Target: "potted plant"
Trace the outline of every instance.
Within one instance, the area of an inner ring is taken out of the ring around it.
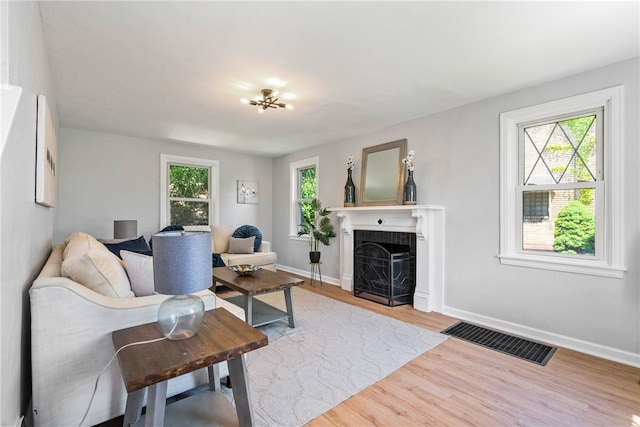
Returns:
[[[320,259],[319,243],[330,246],[330,239],[336,236],[333,226],[328,218],[329,212],[326,208],[322,208],[321,203],[316,197],[309,203],[307,212],[303,212],[303,223],[299,225],[298,236],[307,236],[310,247],[310,262],[314,263],[318,263]]]

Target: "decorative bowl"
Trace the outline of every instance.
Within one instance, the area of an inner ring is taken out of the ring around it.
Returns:
[[[247,264],[241,264],[243,265],[238,265],[230,266],[229,268],[241,276],[248,276],[253,275],[256,271],[260,269],[260,268],[261,267]]]

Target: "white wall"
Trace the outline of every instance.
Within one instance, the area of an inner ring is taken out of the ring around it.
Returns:
[[[344,140],[274,159],[274,221],[273,228],[280,264],[304,270],[309,269],[305,243],[288,239],[289,163],[315,155],[320,157],[319,196],[325,206],[341,206],[347,157],[353,153],[360,162],[362,148],[404,138],[408,138],[408,147],[416,151],[415,162],[419,204],[443,205],[446,209],[445,256],[445,307],[450,314],[543,339],[547,341],[640,366],[640,280],[638,262],[640,258],[639,219],[639,157],[639,60],[635,59],[517,91],[390,127],[373,133]],[[496,257],[499,249],[499,113],[612,86],[625,85],[625,243],[627,272],[622,280],[501,265]],[[323,248],[323,275],[337,280],[339,276],[338,245],[335,239],[330,248]],[[360,163],[355,168],[355,182],[359,183]]]
[[[151,234],[160,230],[160,153],[166,154],[209,159],[220,161],[220,223],[253,224],[260,229],[266,240],[271,240],[272,207],[271,176],[272,159],[242,155],[200,145],[174,143],[66,128],[61,128],[58,140],[59,152],[59,206],[54,240],[60,242],[73,231],[83,231],[98,237],[113,238],[113,219],[138,219],[138,233],[148,240]],[[259,180],[260,204],[236,204],[236,180]]]
[[[54,210],[35,204],[35,166],[36,98],[38,94],[46,95],[55,122],[57,116],[38,4],[34,2],[10,2],[2,5],[2,17],[0,22],[3,38],[2,47],[8,51],[2,53],[2,83],[22,87],[22,93],[13,123],[1,152],[0,167],[0,335],[0,425],[13,426],[26,411],[30,395],[30,321],[28,289],[48,256],[52,243]]]

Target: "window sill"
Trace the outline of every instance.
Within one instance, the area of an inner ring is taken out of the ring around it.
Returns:
[[[612,266],[600,261],[590,261],[561,259],[554,257],[550,257],[519,254],[499,254],[500,264],[541,269],[574,273],[613,278],[623,278],[626,268],[622,266]]]

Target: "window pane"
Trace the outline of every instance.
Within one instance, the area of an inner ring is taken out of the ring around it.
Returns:
[[[528,191],[523,192],[523,250],[532,250],[562,253],[589,255],[595,255],[595,188],[586,188],[584,189],[558,190],[549,193]],[[526,216],[525,206],[542,200],[543,195],[547,195],[548,216],[533,222]]]
[[[597,127],[596,114],[582,117],[527,127],[524,130],[524,171],[523,184],[528,185],[537,185],[596,181],[596,143]]]
[[[198,198],[207,199],[209,196],[209,169],[202,167],[181,166],[177,165],[170,165],[169,172],[169,197],[192,198]]]
[[[299,171],[299,177],[298,181],[299,185],[299,199],[312,199],[316,197],[316,167],[311,168],[301,169]]]
[[[170,223],[176,225],[209,225],[209,202],[177,201],[170,201]]]
[[[311,203],[307,202],[304,202],[299,204],[299,224],[304,224],[306,220],[306,222],[311,223],[313,224],[314,220],[314,214],[313,209]]]

